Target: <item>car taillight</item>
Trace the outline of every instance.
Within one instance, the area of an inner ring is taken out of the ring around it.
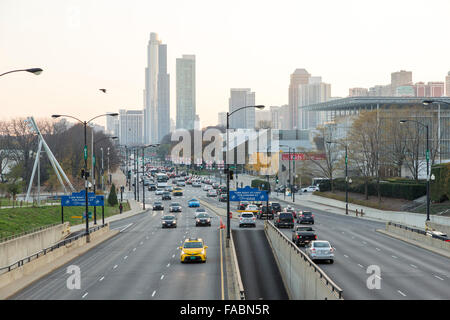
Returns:
[[[332,248],[330,248],[330,252],[334,252],[334,249]]]
[[[253,217],[253,220],[256,220],[256,217]]]
[[[311,215],[311,217],[314,217],[314,215]]]
[[[301,238],[299,237],[301,236],[297,235],[297,239]]]
[[[317,235],[315,235],[315,240],[317,240]]]
[[[317,249],[313,248],[312,247],[311,252],[316,252],[316,250]]]

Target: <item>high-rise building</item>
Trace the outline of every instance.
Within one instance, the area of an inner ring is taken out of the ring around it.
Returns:
[[[282,122],[281,113],[281,107],[277,106],[270,106],[271,119],[272,129],[282,129],[281,122]]]
[[[229,113],[230,113],[242,107],[247,106],[251,106],[255,105],[255,93],[248,88],[234,88],[230,89],[229,108]],[[235,113],[230,117],[229,122],[229,127],[236,129],[240,128],[251,129],[255,129],[255,108],[245,108]]]
[[[349,97],[364,96],[368,96],[369,94],[369,92],[367,88],[350,88],[349,91]]]
[[[296,69],[293,74],[292,73],[290,77],[289,94],[289,98],[288,103],[290,111],[290,119],[289,126],[285,129],[295,129],[299,128],[299,122],[298,124],[299,119],[298,108],[299,107],[298,102],[298,95],[299,85],[305,84],[309,83],[310,74],[304,69]]]
[[[423,82],[417,82],[413,87],[414,93],[416,97],[440,97],[444,96],[445,90],[444,82],[429,82],[426,84]]]
[[[221,126],[226,127],[227,113],[225,112],[219,112],[218,115],[218,126]]]
[[[106,117],[106,133],[113,136],[118,136],[119,134],[119,121],[118,117],[117,117],[110,116]],[[112,112],[106,112],[109,113],[114,113]]]
[[[143,110],[128,110],[120,109],[119,112],[119,132],[118,136],[119,138],[119,142],[121,145],[132,146],[143,145],[143,114],[144,114]]]
[[[195,55],[183,55],[182,58],[177,58],[176,63],[176,129],[185,129],[189,130],[195,128],[196,102],[196,78]]]
[[[392,91],[391,84],[387,84],[389,85],[375,85],[374,87],[370,87],[369,90],[369,96],[376,96],[385,97],[390,96],[392,95]]]
[[[298,96],[298,103],[299,107],[306,106],[319,103],[328,101],[331,96],[331,84],[323,83],[321,77],[310,77],[308,84],[303,84],[299,85]],[[316,111],[307,111],[300,109],[299,113],[299,117],[298,121],[299,127],[298,129],[315,129],[320,122],[320,113]]]
[[[412,85],[412,72],[410,71],[401,70],[401,71],[391,73],[391,95],[395,95],[398,87],[403,86]]]
[[[167,45],[161,43],[156,33],[151,33],[147,48],[147,66],[145,70],[144,110],[144,144],[154,143],[158,143],[163,136],[168,133],[170,126],[170,86],[169,75],[167,72]]]
[[[272,114],[271,110],[256,110],[255,113],[255,128],[259,129],[262,128],[272,128]]]
[[[446,92],[446,96],[449,97],[450,97],[450,72],[449,70],[448,74],[445,79]]]

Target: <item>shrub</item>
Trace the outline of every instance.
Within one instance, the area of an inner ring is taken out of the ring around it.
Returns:
[[[118,204],[117,194],[116,193],[116,188],[114,184],[112,184],[111,187],[110,192],[107,199],[108,203],[110,206],[114,206]]]

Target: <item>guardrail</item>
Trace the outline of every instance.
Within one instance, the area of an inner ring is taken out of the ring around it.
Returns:
[[[423,230],[415,228],[411,228],[411,227],[395,223],[389,221],[387,224],[390,225],[409,231],[418,233],[423,235],[427,235],[427,232]],[[449,238],[448,237],[444,237],[437,235],[429,235],[433,238],[448,242],[449,242]]]
[[[293,249],[295,253],[299,255],[309,266],[313,268],[314,272],[318,274],[319,278],[324,280],[326,286],[330,287],[331,291],[335,294],[338,299],[343,299],[343,291],[337,284],[332,281],[324,271],[320,268],[302,251],[285,235],[277,228],[276,228],[271,221],[265,221],[265,225],[264,228],[271,228],[282,238],[285,243]]]
[[[45,248],[29,256],[19,260],[13,263],[8,266],[0,268],[0,274],[10,271],[22,266],[26,263],[28,263],[40,257],[41,256],[46,254],[67,244],[86,236],[86,232],[77,235],[73,237],[70,237],[60,241],[57,243],[47,248]],[[106,222],[104,225],[97,226],[89,229],[89,233],[94,232],[108,225]]]
[[[50,228],[58,225],[61,224],[60,222],[52,224],[28,230],[18,234],[14,234],[10,236],[6,237],[0,237],[0,243],[8,241],[25,235],[33,233]]]

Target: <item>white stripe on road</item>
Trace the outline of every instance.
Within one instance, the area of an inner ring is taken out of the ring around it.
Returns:
[[[381,251],[381,249],[377,248],[376,249],[377,251]]]
[[[124,256],[123,260],[124,259],[127,259],[128,257],[129,256]]]
[[[396,291],[401,294],[401,295],[405,297],[407,295],[405,294],[399,290]]]
[[[132,225],[134,224],[132,223],[129,224],[119,231],[120,232],[122,232],[128,228]]]
[[[349,256],[345,255],[344,256],[345,258],[349,258]]]
[[[164,276],[163,274],[161,277],[161,281],[164,277]]]
[[[114,269],[118,267],[118,265],[116,265],[112,268]]]
[[[103,276],[98,280],[101,281],[104,279],[104,276]]]
[[[88,294],[88,292],[87,292],[82,296],[83,300]]]
[[[134,248],[133,251],[136,251],[136,248]]]
[[[156,291],[155,290],[152,294],[152,298],[156,293]]]
[[[361,264],[358,264],[359,267],[364,268]]]
[[[444,280],[444,279],[436,275],[434,275],[434,277],[442,281]]]
[[[418,267],[412,264],[410,264],[410,266],[417,269]]]
[[[397,259],[397,257],[393,255],[391,256],[395,259]]]

